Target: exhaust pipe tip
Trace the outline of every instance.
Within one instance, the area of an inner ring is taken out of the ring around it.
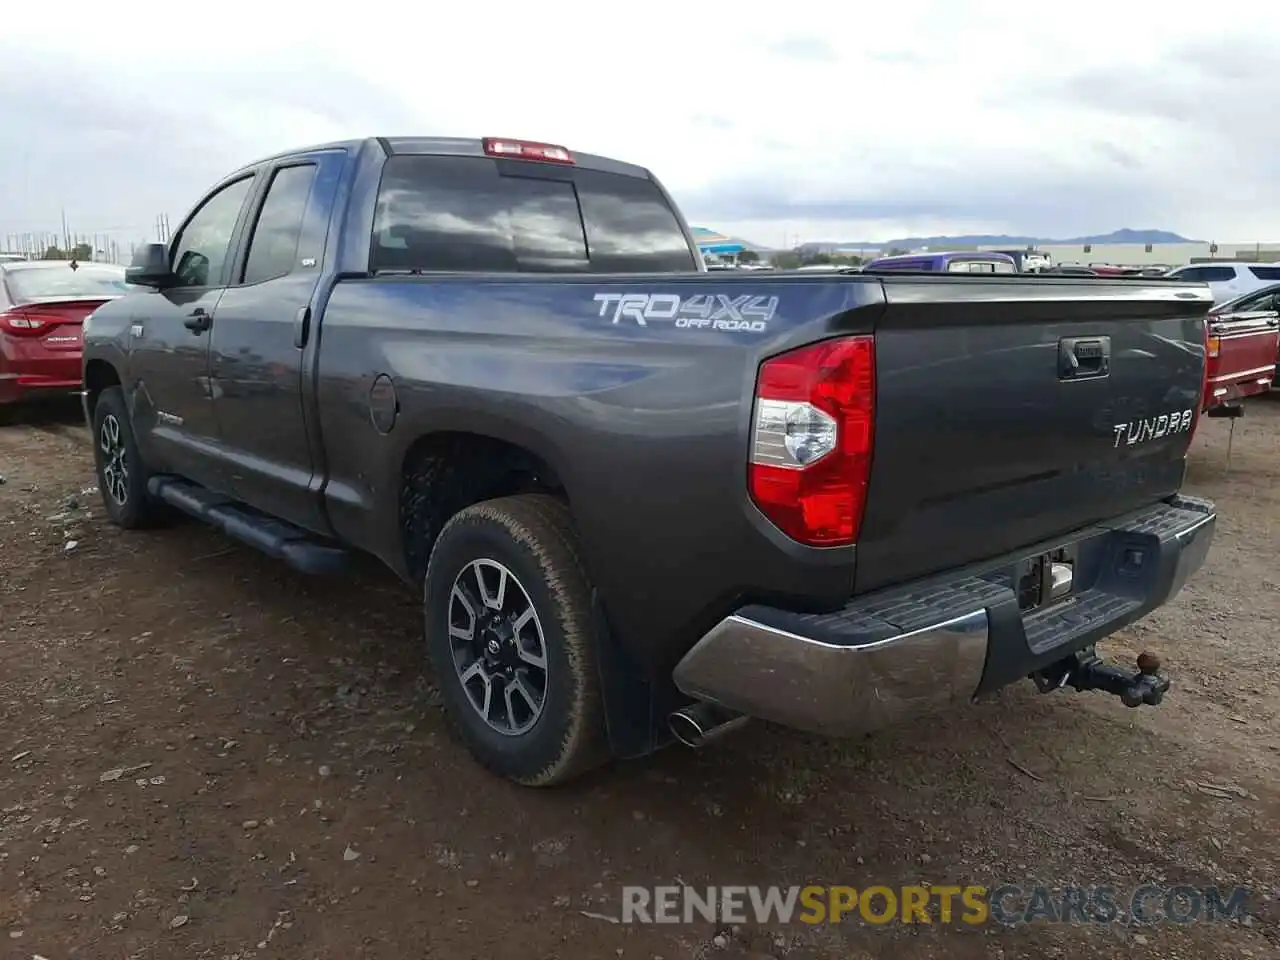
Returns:
[[[674,711],[668,718],[668,723],[670,731],[677,741],[689,748],[696,749],[704,745],[706,732],[692,712],[686,709]]]
[[[708,703],[697,703],[672,712],[668,718],[669,731],[677,741],[690,748],[697,749],[745,724],[749,718],[745,715],[732,712]]]

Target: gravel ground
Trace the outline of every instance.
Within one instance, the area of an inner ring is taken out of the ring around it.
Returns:
[[[1172,605],[1113,639],[1105,652],[1126,661],[1146,647],[1161,653],[1175,687],[1162,708],[1130,711],[1101,694],[1038,695],[1028,683],[938,723],[841,744],[757,724],[701,753],[674,748],[557,791],[525,791],[484,774],[447,733],[429,673],[421,666],[416,598],[373,564],[343,582],[309,580],[194,523],[129,535],[106,524],[93,483],[88,438],[72,408],[0,430],[0,957],[22,958],[333,958],[697,958],[1258,957],[1280,956],[1280,735],[1280,652],[1273,638],[1280,615],[1280,401],[1264,398],[1237,425],[1231,469],[1226,471],[1226,421],[1205,421],[1196,439],[1187,489],[1219,501],[1219,534],[1208,564]],[[672,884],[1110,884],[1124,891],[1145,883],[1250,886],[1252,915],[1247,921],[1177,924],[871,925],[855,917],[839,925],[619,925],[620,886]]]

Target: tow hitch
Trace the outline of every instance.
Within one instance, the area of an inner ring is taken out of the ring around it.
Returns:
[[[1046,693],[1068,686],[1080,691],[1100,690],[1118,697],[1128,707],[1160,704],[1170,685],[1169,679],[1160,675],[1161,662],[1157,656],[1149,652],[1142,652],[1136,659],[1137,671],[1130,671],[1104,662],[1097,654],[1092,646],[1031,675],[1041,693]]]

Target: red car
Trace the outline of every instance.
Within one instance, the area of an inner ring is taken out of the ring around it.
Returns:
[[[1208,366],[1204,410],[1236,403],[1245,397],[1268,392],[1272,387],[1277,368],[1277,356],[1280,349],[1280,284],[1274,284],[1212,307],[1208,316]]]
[[[94,309],[126,292],[125,268],[108,264],[67,261],[0,261],[0,415],[17,402],[81,389],[81,323]]]

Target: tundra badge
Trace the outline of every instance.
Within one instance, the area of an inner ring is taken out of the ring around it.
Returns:
[[[1194,409],[1187,409],[1113,425],[1114,438],[1114,447],[1118,447],[1123,443],[1128,447],[1154,439],[1158,439],[1185,432],[1189,429],[1194,417]]]

